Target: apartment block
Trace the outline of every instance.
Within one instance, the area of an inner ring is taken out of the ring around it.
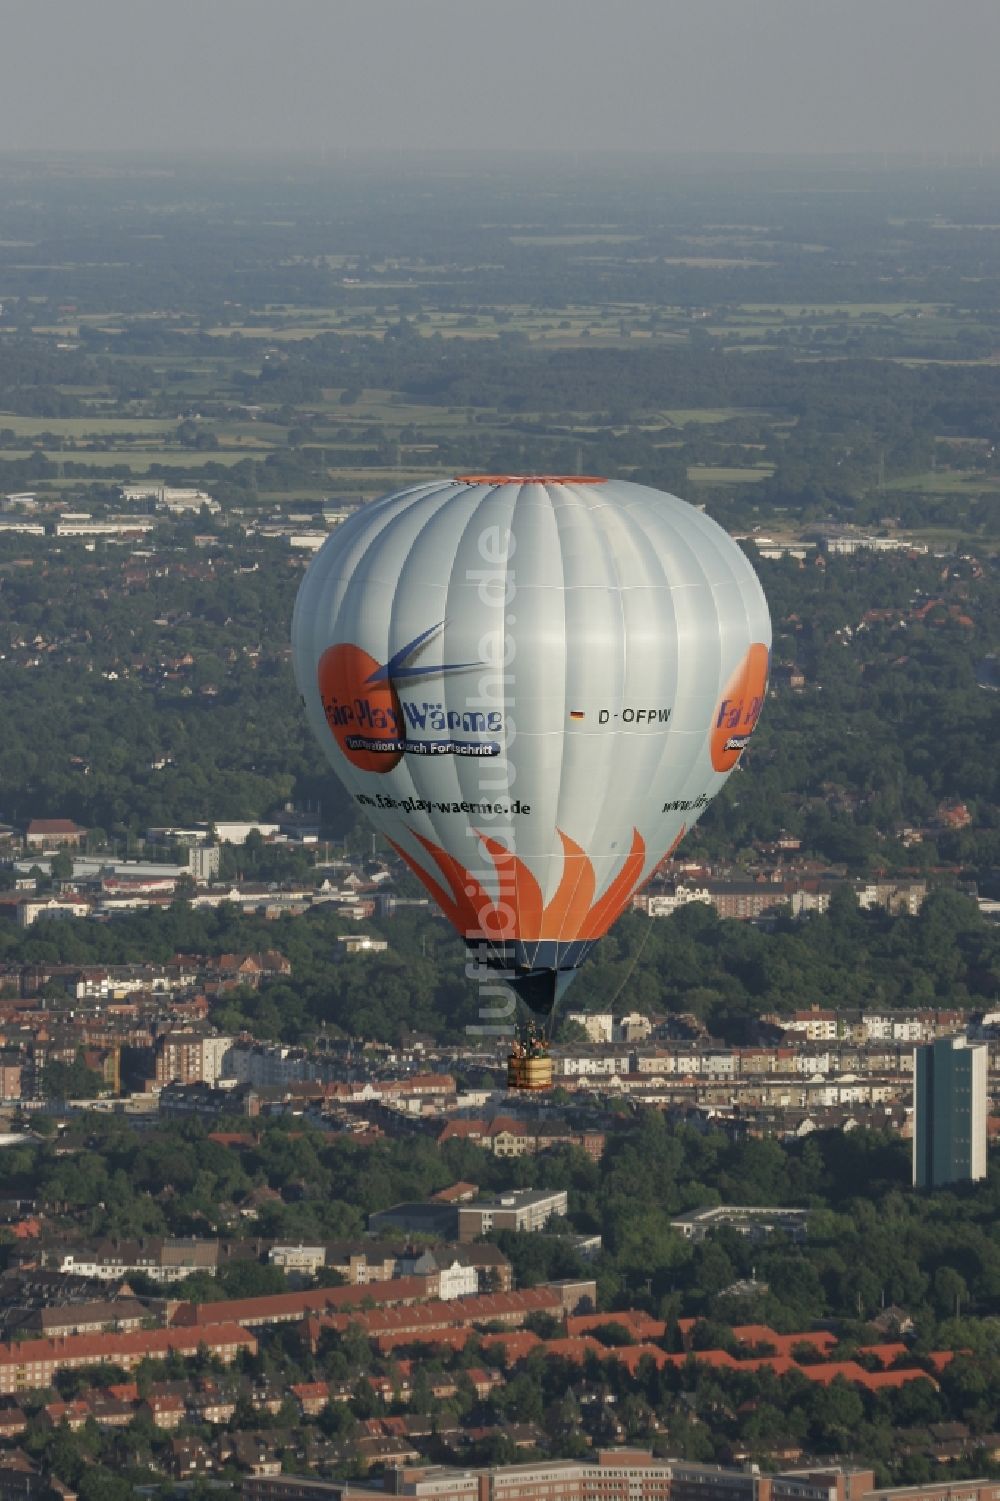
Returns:
[[[243,1501],[372,1501],[387,1494],[419,1501],[1000,1501],[1000,1481],[977,1479],[876,1489],[871,1469],[838,1468],[788,1471],[773,1475],[669,1459],[658,1460],[644,1450],[605,1449],[584,1460],[559,1460],[474,1469],[403,1465],[388,1472],[383,1489],[352,1481],[334,1481],[294,1475],[248,1476],[243,1481]]]
[[[915,1050],[914,1093],[913,1185],[931,1189],[951,1183],[984,1179],[987,1175],[988,1049],[984,1044],[972,1045],[963,1037],[944,1038]]]
[[[460,1243],[472,1241],[495,1230],[508,1230],[528,1232],[541,1230],[553,1216],[565,1216],[568,1210],[568,1195],[566,1191],[545,1191],[525,1189],[488,1197],[457,1206],[458,1226],[458,1239]]]

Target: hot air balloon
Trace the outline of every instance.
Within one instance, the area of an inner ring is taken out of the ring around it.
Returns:
[[[762,708],[769,669],[770,620],[754,569],[736,543],[706,515],[677,497],[629,482],[591,477],[468,475],[411,486],[363,507],[333,532],[307,570],[296,601],[292,630],[295,672],[310,724],[347,793],[397,852],[473,951],[485,987],[509,1002],[508,986],[537,1017],[548,1018],[580,964],[708,805],[738,763]],[[513,1085],[543,1087],[552,1078],[543,1024],[518,1041],[510,1062]]]

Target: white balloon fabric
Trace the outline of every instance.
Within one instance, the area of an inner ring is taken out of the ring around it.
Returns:
[[[569,976],[699,816],[738,763],[767,692],[771,631],[766,601],[754,570],[736,543],[706,515],[677,497],[629,482],[593,478],[472,475],[412,486],[363,507],[330,535],[305,574],[295,606],[292,635],[296,677],[313,730],[348,793],[411,868],[465,939],[538,1011],[548,1011]]]

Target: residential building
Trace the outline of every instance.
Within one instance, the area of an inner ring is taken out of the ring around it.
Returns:
[[[388,940],[365,933],[355,934],[339,935],[337,940],[343,947],[343,952],[349,955],[364,953],[374,953],[388,951]]]
[[[782,1232],[797,1240],[804,1239],[810,1211],[803,1209],[719,1205],[687,1212],[671,1219],[670,1226],[687,1239],[701,1242],[711,1230],[723,1226],[729,1227],[753,1239],[764,1238],[776,1232]]]
[[[477,1268],[457,1257],[439,1253],[428,1253],[426,1257],[426,1275],[437,1277],[438,1297],[441,1301],[476,1296],[479,1292],[479,1277]],[[425,1272],[423,1256],[416,1264],[417,1276]]]
[[[371,1501],[390,1494],[416,1501],[998,1501],[1000,1485],[988,1479],[920,1483],[889,1489],[876,1489],[872,1470],[834,1466],[764,1475],[755,1468],[736,1469],[674,1459],[656,1459],[647,1450],[603,1449],[580,1460],[537,1460],[529,1463],[469,1469],[405,1463],[388,1470],[384,1484],[377,1487],[360,1482],[278,1474],[247,1476],[243,1482],[243,1501]]]
[[[608,1044],[618,1042],[633,1043],[643,1041],[650,1035],[652,1028],[648,1018],[637,1012],[616,1016],[609,1012],[568,1012],[563,1020],[581,1027],[591,1043]]]
[[[706,883],[709,901],[721,918],[740,920],[754,919],[788,906],[793,888],[786,883],[735,881],[714,881]]]
[[[880,906],[892,915],[916,915],[922,906],[928,891],[926,880],[911,881],[874,881],[861,883],[856,889],[859,908],[867,910]]]
[[[914,1093],[913,1182],[916,1187],[932,1189],[951,1183],[984,1179],[987,1175],[988,1047],[984,1044],[970,1044],[965,1037],[943,1038],[915,1050]]]
[[[284,1270],[314,1275],[317,1270],[326,1265],[327,1256],[326,1247],[322,1245],[318,1246],[292,1245],[273,1245],[268,1252],[269,1263]]]
[[[612,1013],[586,1012],[573,1011],[566,1014],[563,1019],[564,1023],[580,1027],[586,1034],[587,1040],[592,1043],[609,1044],[613,1041],[614,1019]]]
[[[217,878],[220,872],[221,850],[219,844],[191,844],[188,850],[189,873],[196,883],[208,883]]]
[[[131,1369],[147,1358],[163,1359],[173,1353],[192,1359],[203,1347],[229,1365],[243,1349],[254,1355],[257,1349],[256,1336],[236,1324],[220,1324],[210,1328],[141,1330],[132,1332],[73,1335],[56,1339],[40,1339],[0,1345],[0,1395],[50,1387],[59,1371],[108,1363]]]
[[[78,847],[88,832],[68,819],[32,819],[27,828],[25,838],[26,846],[30,849],[51,849],[67,847]]]
[[[110,516],[98,518],[87,512],[63,512],[54,524],[54,534],[58,537],[91,537],[102,536],[110,540],[129,540],[153,530],[157,524],[153,519],[135,515]]]
[[[0,535],[7,534],[25,534],[37,536],[44,536],[46,531],[45,524],[41,521],[28,519],[27,517],[5,517],[0,520]]]
[[[566,1078],[589,1076],[596,1077],[628,1074],[631,1070],[631,1054],[623,1050],[606,1052],[596,1051],[585,1051],[582,1044],[578,1050],[575,1046],[572,1052],[567,1050],[553,1055],[553,1069],[555,1077]]]
[[[809,1042],[832,1041],[838,1037],[840,1020],[836,1011],[820,1008],[814,1005],[808,1010],[794,1012],[790,1017],[782,1019],[786,1030],[804,1036]]]
[[[568,1210],[568,1195],[565,1190],[555,1191],[523,1189],[483,1198],[468,1204],[458,1204],[458,1241],[467,1243],[496,1230],[531,1232],[541,1230],[553,1216],[564,1216]]]
[[[171,1083],[204,1083],[215,1085],[224,1073],[224,1063],[233,1045],[232,1037],[197,1032],[192,1030],[175,1030],[163,1034],[157,1039],[155,1055],[155,1080],[161,1086]]]
[[[710,904],[712,899],[707,887],[689,886],[680,883],[671,891],[636,896],[633,900],[635,910],[643,911],[650,919],[670,916],[681,907],[691,902],[699,902]]]
[[[491,1119],[461,1118],[447,1121],[437,1137],[438,1146],[454,1140],[470,1141],[499,1157],[517,1157],[536,1154],[560,1146],[571,1146],[581,1150],[597,1162],[603,1154],[606,1141],[604,1132],[577,1130],[556,1121],[537,1122],[521,1120],[510,1116],[496,1116]]]
[[[103,1281],[116,1281],[137,1272],[162,1283],[181,1280],[195,1271],[205,1272],[214,1276],[218,1267],[218,1241],[199,1238],[155,1239],[141,1241],[104,1242],[90,1248],[78,1248],[63,1252],[57,1268],[62,1272]]]
[[[64,895],[42,894],[37,896],[20,894],[11,903],[19,927],[29,927],[39,920],[53,920],[86,917],[91,912],[93,904],[89,897],[78,895]]]
[[[21,1331],[49,1338],[108,1332],[129,1332],[140,1328],[154,1317],[153,1312],[134,1298],[123,1298],[118,1301],[74,1303],[51,1307],[42,1307],[29,1311],[18,1326]]]
[[[7,1101],[19,1100],[22,1096],[22,1076],[23,1062],[19,1054],[0,1054],[0,1100]]]

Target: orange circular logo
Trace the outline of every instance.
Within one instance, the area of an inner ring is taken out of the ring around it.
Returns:
[[[728,772],[736,765],[758,720],[766,693],[770,656],[768,648],[759,642],[750,646],[742,662],[732,676],[716,708],[711,731],[710,748],[712,765],[717,772]]]
[[[397,765],[402,757],[405,736],[403,712],[394,686],[382,667],[372,656],[353,644],[342,643],[331,646],[321,656],[318,666],[318,686],[327,723],[340,749],[351,764],[364,771],[387,773]]]

